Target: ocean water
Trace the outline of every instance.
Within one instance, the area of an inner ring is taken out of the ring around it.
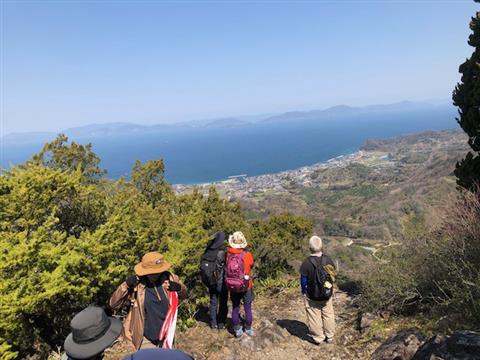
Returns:
[[[327,119],[281,123],[264,123],[234,128],[215,128],[173,129],[157,133],[124,135],[111,137],[73,139],[80,142],[92,142],[95,151],[102,159],[101,166],[107,169],[109,178],[128,177],[135,160],[165,159],[167,181],[173,183],[192,184],[222,180],[232,175],[245,174],[250,176],[277,172],[325,161],[331,158],[356,151],[368,139],[386,138],[415,132],[457,128],[454,108],[425,109],[398,112],[366,114],[353,116],[339,116]],[[0,164],[3,168],[23,162],[40,149],[42,144],[25,144],[19,145],[4,146]]]

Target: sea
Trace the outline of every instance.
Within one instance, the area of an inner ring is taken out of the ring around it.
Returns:
[[[206,127],[169,129],[154,133],[141,133],[116,136],[110,136],[72,139],[82,143],[92,142],[94,151],[101,157],[101,166],[107,170],[107,176],[111,178],[128,177],[135,160],[145,161],[155,159],[163,159],[166,167],[166,179],[173,184],[195,184],[225,180],[230,176],[242,174],[252,176],[283,171],[326,161],[337,156],[355,152],[369,139],[381,139],[425,131],[458,128],[455,118],[455,110],[451,107],[441,107],[432,109],[360,114],[340,116],[315,120],[299,120],[287,122],[266,122],[230,128],[212,128]],[[6,168],[23,162],[40,150],[43,144],[38,143],[2,145],[1,167]]]

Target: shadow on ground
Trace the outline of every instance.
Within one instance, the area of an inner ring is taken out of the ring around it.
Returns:
[[[360,294],[360,283],[357,281],[352,280],[348,279],[344,279],[340,278],[338,282],[338,288],[342,291],[346,293],[350,296],[355,296]]]
[[[277,324],[281,327],[285,329],[293,336],[295,336],[304,341],[311,342],[312,342],[312,340],[308,332],[308,328],[306,324],[297,320],[283,319],[281,320],[277,320]]]
[[[200,323],[204,323],[205,325],[210,326],[209,308],[205,306],[199,306],[194,316],[195,320]],[[225,328],[230,334],[234,335],[233,324],[232,326],[231,318],[227,317],[224,330]],[[242,325],[244,321],[244,320],[241,316]],[[224,329],[219,329],[222,330]]]
[[[197,322],[201,322],[206,324],[208,325],[210,324],[209,311],[208,307],[204,306],[200,306],[197,310],[194,316],[194,318]]]

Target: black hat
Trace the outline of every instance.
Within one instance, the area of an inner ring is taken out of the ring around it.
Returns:
[[[225,240],[225,234],[222,232],[217,231],[209,235],[211,239],[207,245],[207,249],[214,250],[218,249],[219,248],[224,244]]]
[[[64,348],[68,356],[77,359],[87,359],[101,353],[113,343],[117,339],[121,332],[122,324],[120,320],[112,317],[108,317],[102,308],[94,306],[90,306],[80,312],[72,319],[70,324],[72,332],[67,337],[64,343]]]

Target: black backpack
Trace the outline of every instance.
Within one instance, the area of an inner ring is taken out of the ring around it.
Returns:
[[[310,257],[309,259],[314,268],[314,275],[312,279],[309,279],[308,288],[308,297],[312,300],[321,301],[325,301],[330,299],[333,293],[333,281],[329,273],[325,271],[324,267],[327,263],[326,262],[326,258],[322,255],[319,260],[315,261],[313,257]],[[332,286],[330,287],[325,287],[325,282],[329,281]]]
[[[200,274],[202,282],[208,287],[215,286],[217,285],[218,277],[219,277],[218,270],[218,264],[219,252],[222,250],[217,250],[216,252],[210,251],[205,252],[201,259],[200,268]]]

